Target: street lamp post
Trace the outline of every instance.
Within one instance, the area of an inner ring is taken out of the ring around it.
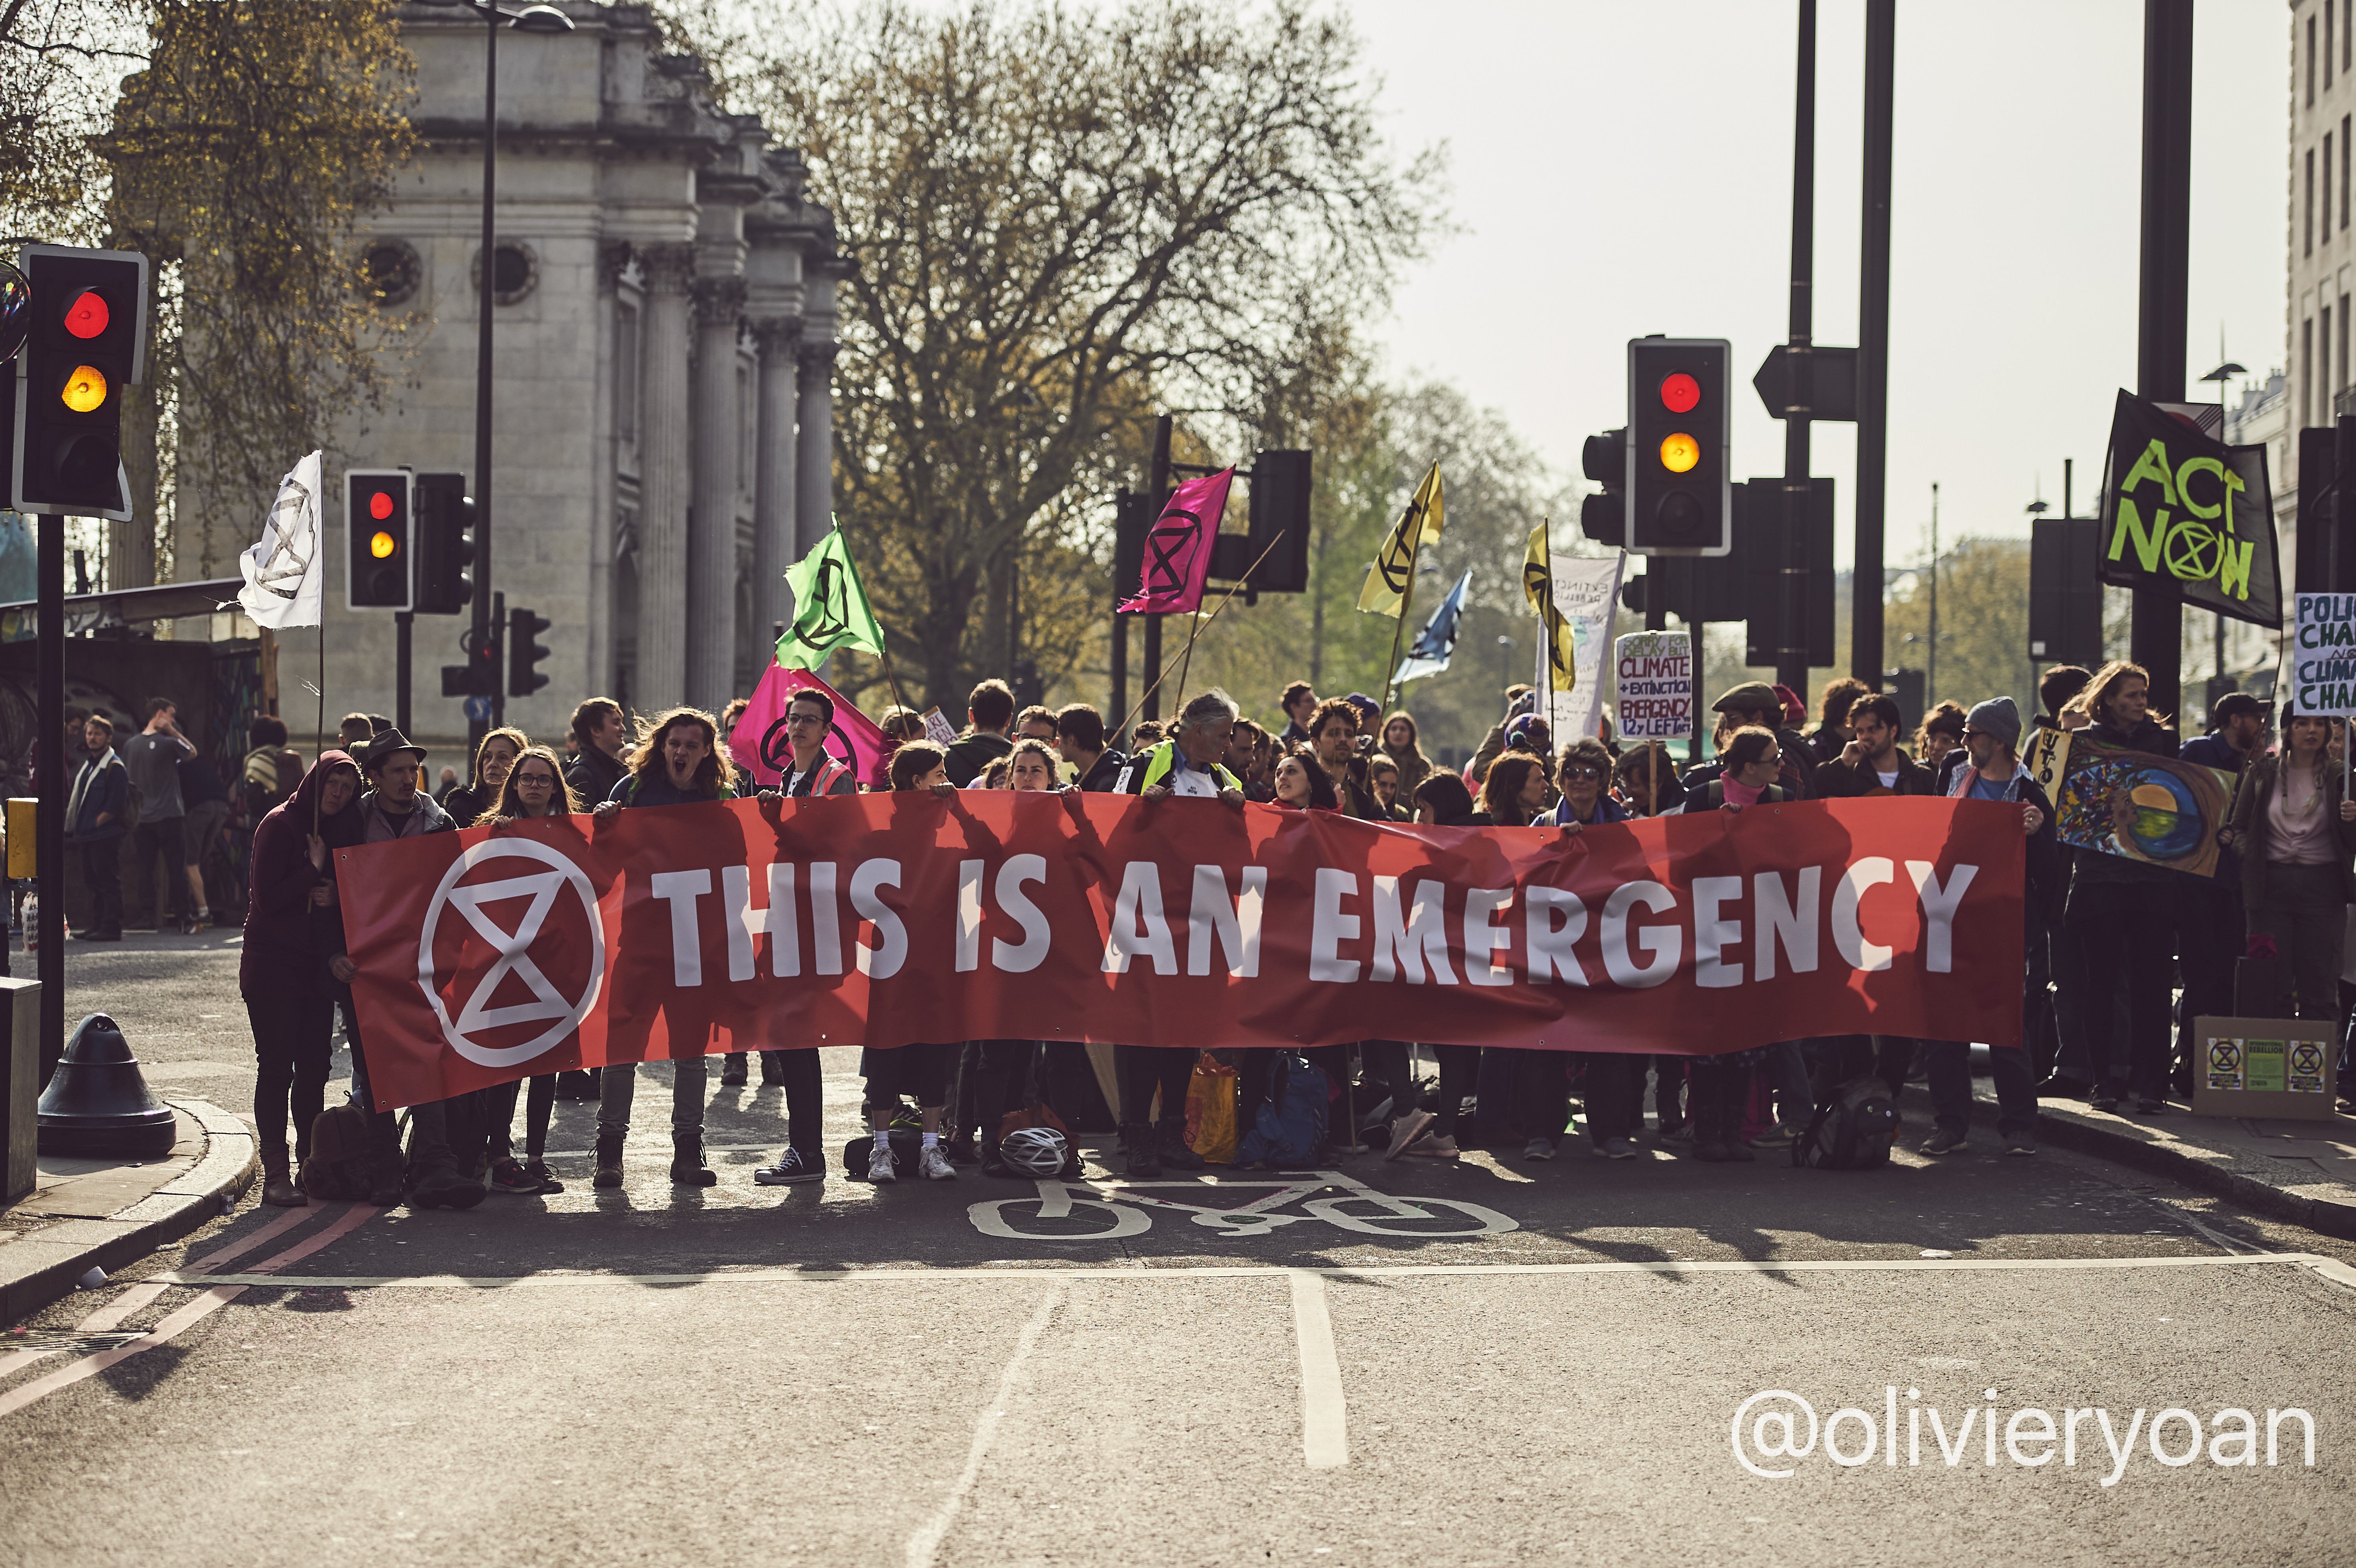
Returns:
[[[471,488],[476,506],[469,666],[476,664],[472,654],[496,634],[491,620],[492,547],[492,381],[493,318],[497,290],[496,273],[497,42],[502,23],[530,33],[556,36],[575,30],[571,17],[552,5],[536,4],[518,9],[503,9],[493,0],[426,0],[431,5],[466,5],[486,21],[485,97],[481,231],[479,243],[478,338],[475,424],[475,468]],[[469,711],[468,759],[490,724]],[[490,699],[495,718],[503,707],[502,671],[494,669]]]

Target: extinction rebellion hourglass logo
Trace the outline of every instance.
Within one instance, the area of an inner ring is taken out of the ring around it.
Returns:
[[[418,982],[451,1049],[479,1066],[499,1069],[534,1059],[573,1034],[595,1004],[606,970],[606,948],[594,890],[584,872],[559,849],[531,838],[487,840],[467,849],[445,872],[426,911],[418,947]],[[492,862],[514,859],[531,862],[531,870],[494,867],[507,875],[471,879],[470,874]],[[487,968],[480,965],[479,941],[496,955]],[[455,974],[446,995],[439,975]]]

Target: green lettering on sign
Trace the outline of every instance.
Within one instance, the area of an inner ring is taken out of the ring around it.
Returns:
[[[2115,562],[2121,559],[2127,538],[2132,531],[2137,560],[2142,570],[2150,573],[2159,570],[2162,548],[2168,531],[2169,513],[2163,509],[2156,514],[2150,530],[2147,534],[2133,499],[2123,493],[2119,499],[2117,525],[2108,550],[2108,559]]]
[[[2165,447],[2160,440],[2155,436],[2126,475],[2120,487],[2120,494],[2124,500],[2143,481],[2155,481],[2162,487],[2164,499],[2171,506],[2180,505],[2179,495]]]

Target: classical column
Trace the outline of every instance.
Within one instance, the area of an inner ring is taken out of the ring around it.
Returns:
[[[706,277],[694,285],[698,334],[693,415],[695,455],[692,517],[689,542],[686,687],[688,701],[716,714],[734,695],[737,456],[739,426],[737,340],[746,286],[743,277]]]
[[[641,500],[637,556],[638,583],[637,634],[630,703],[640,713],[649,714],[684,702],[688,692],[687,628],[696,618],[690,613],[688,513],[695,489],[689,434],[690,294],[694,283],[694,251],[691,245],[649,246],[639,252],[648,285],[640,421]]]
[[[755,513],[755,523],[752,598],[756,644],[767,647],[772,625],[790,618],[792,596],[782,576],[786,567],[798,558],[796,479],[797,358],[801,325],[798,316],[763,319],[755,326],[758,357],[758,410]]]
[[[833,509],[831,494],[831,374],[839,347],[832,341],[803,343],[798,362],[798,466],[796,533],[799,550],[806,551],[823,538],[830,527]]]

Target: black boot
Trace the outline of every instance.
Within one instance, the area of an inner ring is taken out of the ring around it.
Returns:
[[[1729,1130],[1717,1089],[1717,1073],[1696,1075],[1693,1093],[1689,1102],[1690,1122],[1694,1133],[1693,1157],[1705,1163],[1728,1163],[1733,1158],[1729,1147]]]
[[[1205,1161],[1187,1145],[1183,1117],[1164,1118],[1158,1125],[1159,1161],[1165,1169],[1190,1172],[1205,1169]]]
[[[1156,1139],[1153,1127],[1148,1123],[1124,1125],[1123,1133],[1127,1153],[1127,1175],[1141,1177],[1158,1177],[1163,1172],[1156,1155]]]
[[[761,1081],[764,1087],[781,1086],[787,1081],[782,1053],[777,1051],[763,1051],[761,1055]]]
[[[285,1147],[282,1144],[273,1151],[266,1147],[262,1152],[263,1181],[262,1203],[274,1207],[292,1208],[307,1206],[308,1199],[304,1191],[290,1176],[290,1165]]]
[[[599,1189],[615,1189],[622,1187],[623,1177],[621,1161],[625,1135],[619,1131],[610,1132],[601,1129],[596,1136],[593,1187]]]
[[[674,1185],[693,1187],[710,1187],[717,1185],[716,1174],[703,1165],[701,1129],[690,1131],[674,1131],[674,1156],[670,1169],[670,1177]]]
[[[735,1052],[726,1054],[721,1082],[723,1087],[736,1087],[745,1085],[748,1078],[746,1053]]]

